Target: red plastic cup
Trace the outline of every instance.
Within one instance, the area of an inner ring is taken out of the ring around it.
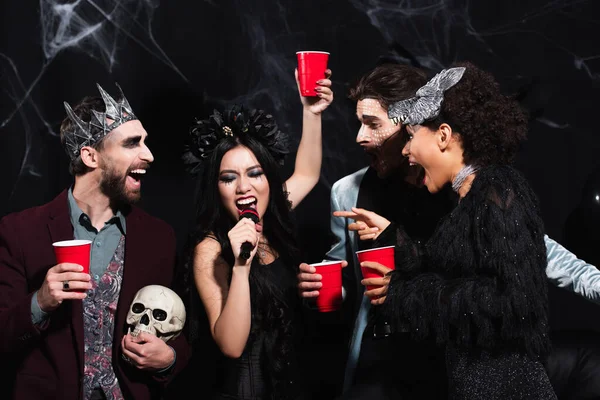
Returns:
[[[300,92],[303,97],[317,96],[317,92],[314,90],[317,86],[316,82],[321,79],[325,79],[325,71],[327,68],[329,53],[321,51],[299,51],[295,54],[297,55],[298,69],[298,77],[300,85]]]
[[[316,299],[316,307],[321,312],[330,312],[340,309],[342,302],[342,261],[331,261],[311,264],[310,265],[316,268],[316,273],[322,275],[322,286],[319,290],[319,295]]]
[[[391,269],[395,269],[394,246],[388,246],[384,247],[380,247],[356,252],[359,263],[366,261],[370,261],[379,263]],[[373,278],[379,278],[383,276],[381,273],[371,268],[365,267],[361,267],[362,274],[364,279]],[[371,290],[380,286],[367,285],[367,290]]]
[[[54,250],[57,264],[64,263],[72,263],[81,265],[83,268],[83,272],[89,274],[91,244],[91,240],[67,240],[53,243]]]

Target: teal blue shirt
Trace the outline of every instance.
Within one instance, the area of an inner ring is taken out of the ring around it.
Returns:
[[[96,281],[104,274],[118,246],[121,236],[126,234],[126,220],[123,214],[119,211],[111,218],[104,225],[99,232],[91,223],[90,217],[80,209],[75,200],[70,189],[68,193],[68,198],[71,222],[74,229],[74,239],[81,240],[88,240],[92,241],[90,262],[90,273],[92,278]]]
[[[68,204],[70,213],[70,217],[74,232],[74,239],[81,240],[88,240],[92,241],[90,260],[90,274],[93,280],[97,282],[106,270],[115,252],[121,237],[126,234],[126,220],[124,215],[118,210],[116,215],[109,219],[99,231],[92,225],[89,216],[82,211],[73,196],[71,187],[68,192]],[[32,298],[31,310],[33,324],[41,324],[47,317],[47,313],[41,310],[37,301],[37,291]]]

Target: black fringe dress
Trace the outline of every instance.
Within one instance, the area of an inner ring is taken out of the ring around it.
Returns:
[[[422,247],[411,241],[400,226],[391,226],[379,236],[375,246],[396,242],[396,269],[391,275],[389,290],[383,309],[392,326],[399,331],[410,331],[415,339],[434,338],[437,344],[445,348],[450,399],[556,399],[555,395],[540,359],[549,350],[546,269],[546,250],[544,242],[544,229],[536,196],[522,175],[509,166],[489,166],[479,170],[468,193],[440,224],[426,245]]]

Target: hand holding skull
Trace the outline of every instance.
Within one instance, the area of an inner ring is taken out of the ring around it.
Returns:
[[[129,333],[123,337],[122,342],[123,357],[129,363],[142,370],[159,371],[172,365],[175,358],[174,350],[165,343],[181,334],[186,318],[186,311],[182,300],[175,292],[166,287],[158,285],[150,285],[144,287],[137,292],[131,304],[126,321],[129,327]]]
[[[179,335],[184,326],[186,318],[186,311],[182,300],[175,292],[166,287],[158,285],[150,285],[144,287],[137,292],[131,305],[128,313],[126,321],[130,328],[131,335],[135,337],[141,332],[146,332],[156,336],[166,342],[171,339]]]

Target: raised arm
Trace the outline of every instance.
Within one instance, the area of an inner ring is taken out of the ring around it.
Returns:
[[[302,135],[297,152],[294,171],[292,175],[286,182],[286,189],[289,193],[289,198],[293,208],[297,206],[315,186],[319,180],[322,160],[322,137],[321,114],[329,105],[333,100],[333,93],[331,89],[331,80],[327,78],[331,77],[331,71],[327,69],[326,74],[327,79],[318,81],[316,90],[319,97],[300,97],[303,107],[303,122]],[[299,87],[296,69],[296,82]]]

